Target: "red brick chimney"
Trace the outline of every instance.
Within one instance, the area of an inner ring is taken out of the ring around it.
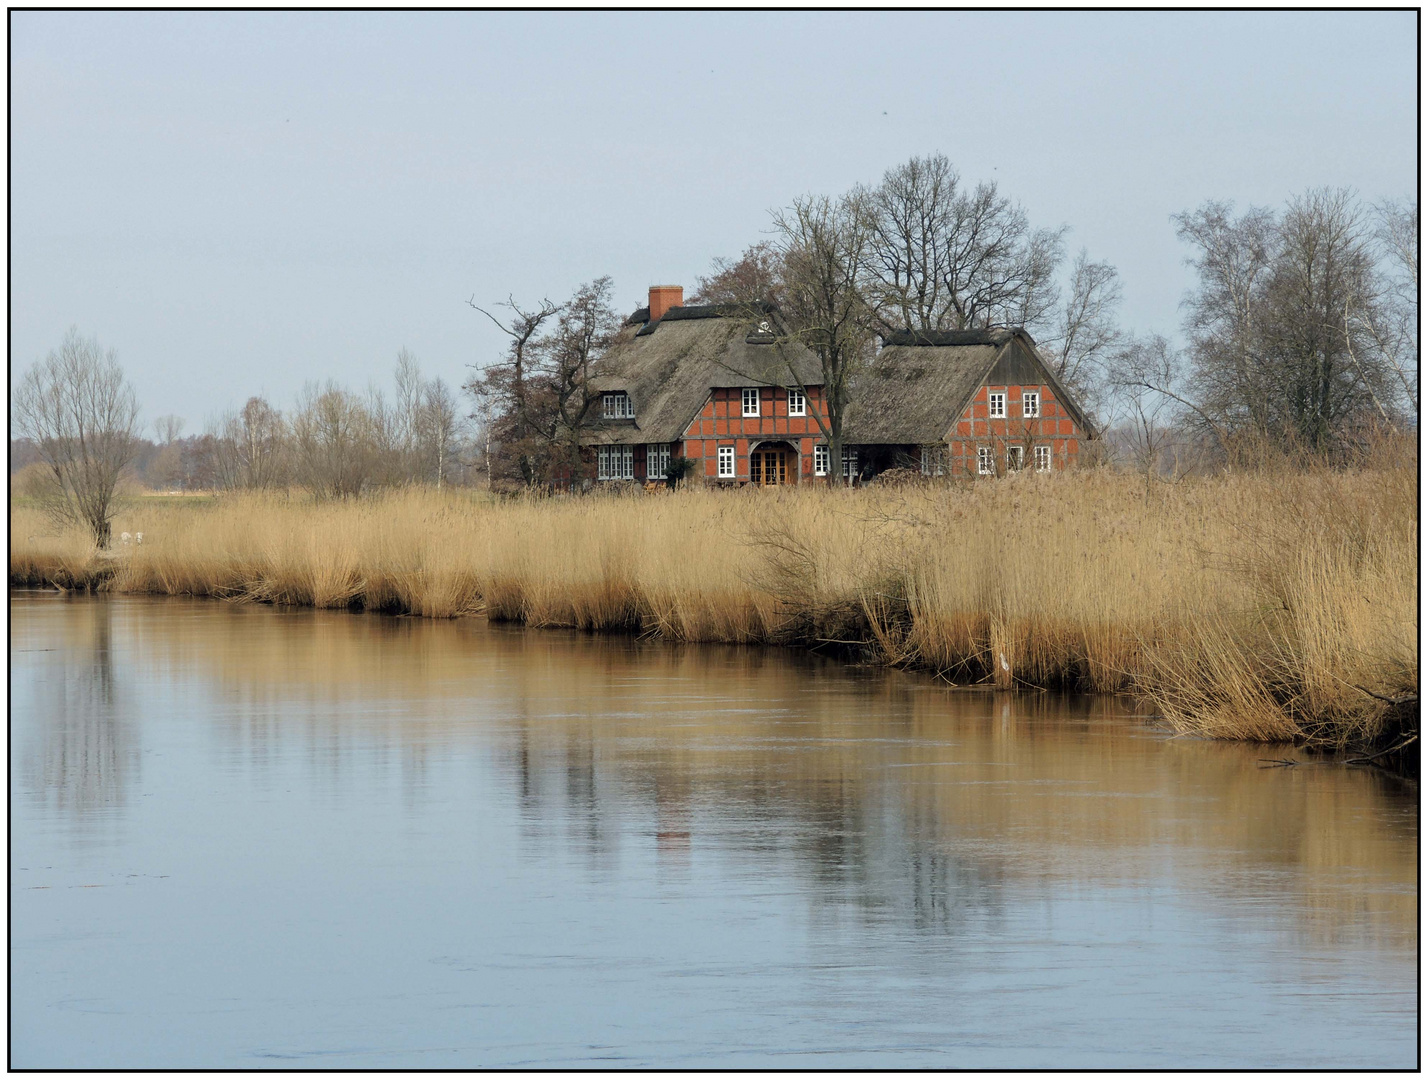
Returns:
[[[650,322],[658,321],[671,307],[681,306],[683,302],[683,287],[679,285],[657,285],[649,287]]]

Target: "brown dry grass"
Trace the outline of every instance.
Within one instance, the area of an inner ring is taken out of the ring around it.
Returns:
[[[499,501],[467,492],[399,491],[357,501],[317,503],[301,494],[131,500],[114,529],[145,532],[145,543],[100,560],[76,534],[52,535],[39,512],[12,505],[11,582],[102,583],[105,588],[335,608],[357,607],[443,618],[485,610],[493,618],[602,631],[640,631],[678,640],[812,645],[854,650],[880,662],[930,668],[956,681],[1145,692],[1177,729],[1223,737],[1377,746],[1396,713],[1385,701],[1417,694],[1417,467],[1387,464],[1355,471],[1272,471],[1193,478],[1168,486],[1105,469],[1049,476],[1022,473],[996,481],[849,491],[804,488]]]

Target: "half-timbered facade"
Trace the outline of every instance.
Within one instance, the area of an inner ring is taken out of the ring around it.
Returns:
[[[1032,338],[1024,330],[995,328],[984,331],[902,332],[890,335],[870,368],[860,380],[844,424],[845,441],[857,451],[859,476],[870,476],[891,467],[914,467],[931,474],[994,475],[1025,469],[1050,472],[1076,464],[1084,441],[1096,435],[1090,422],[1042,358]]]

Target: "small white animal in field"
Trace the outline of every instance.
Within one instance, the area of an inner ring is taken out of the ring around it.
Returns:
[[[134,541],[137,546],[142,544],[143,532],[136,532],[135,535]]]
[[[121,533],[120,539],[122,544],[127,545],[131,542],[131,534],[126,531]]]

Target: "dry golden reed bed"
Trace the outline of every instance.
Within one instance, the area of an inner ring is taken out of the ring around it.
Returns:
[[[130,500],[114,529],[144,533],[144,544],[101,559],[78,532],[55,534],[39,511],[12,506],[10,581],[328,607],[358,607],[441,618],[479,612],[532,625],[646,632],[678,640],[785,644],[853,649],[880,662],[927,668],[957,682],[1144,692],[1177,729],[1222,737],[1380,748],[1417,726],[1417,470],[1407,467],[1216,475],[1167,484],[1105,469],[1054,475],[1020,474],[992,482],[830,491],[814,487],[498,501],[478,494],[414,489],[345,502],[315,502],[303,494]]]

